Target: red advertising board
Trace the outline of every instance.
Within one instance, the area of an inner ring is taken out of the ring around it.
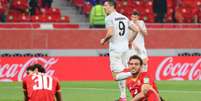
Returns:
[[[3,81],[21,81],[24,76],[25,78],[26,72],[26,67],[32,64],[37,63],[41,64],[45,67],[48,74],[50,75],[54,75],[63,81],[72,80],[110,80],[112,79],[110,70],[108,62],[109,61],[108,58],[104,57],[47,57],[45,58],[0,58],[0,80]]]
[[[149,61],[149,67],[148,65],[149,70],[148,71],[152,77],[153,78],[157,80],[201,80],[201,57],[151,57]]]
[[[54,75],[60,79],[60,80],[64,81],[89,80],[112,80],[112,77],[111,72],[109,66],[109,61],[108,57],[56,57],[34,58],[20,58],[14,57],[12,58],[0,58],[0,81],[21,81],[26,74],[26,67],[30,65],[35,63],[39,63],[43,65],[46,69],[48,74],[50,75]],[[157,80],[201,80],[201,57],[150,57],[149,64],[148,68],[149,68],[148,72],[152,78],[156,79]]]

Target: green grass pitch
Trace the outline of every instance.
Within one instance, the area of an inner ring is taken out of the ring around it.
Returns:
[[[81,81],[77,82],[61,82],[62,92],[63,97],[64,101],[114,101],[114,99],[118,98],[119,91],[118,90],[116,82],[112,81]],[[201,101],[201,81],[157,81],[157,85],[160,93],[165,99],[167,101]],[[6,83],[0,82],[0,101],[23,101],[23,93],[21,88],[21,82],[14,82]],[[128,99],[130,99],[130,95],[128,92]]]

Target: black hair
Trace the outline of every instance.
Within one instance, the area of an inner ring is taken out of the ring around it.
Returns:
[[[134,55],[130,57],[129,60],[130,62],[132,59],[136,59],[140,61],[140,65],[142,66],[143,65],[143,61],[138,55]]]
[[[29,66],[26,68],[26,71],[34,71],[34,69],[35,69],[33,65]]]
[[[38,71],[38,72],[45,73],[46,73],[46,70],[39,64],[35,64],[33,65],[34,67],[34,71],[37,67]]]
[[[138,11],[134,11],[132,15],[140,16],[140,13]]]
[[[111,6],[114,6],[115,8],[115,3],[111,1],[106,1],[103,3],[107,2],[109,2],[107,3]]]

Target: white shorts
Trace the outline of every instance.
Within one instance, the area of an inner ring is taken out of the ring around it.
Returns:
[[[112,72],[120,72],[124,70],[128,65],[127,65],[129,57],[129,51],[121,52],[111,51],[110,54],[110,67]]]
[[[146,49],[141,47],[142,48],[135,49],[133,48],[129,50],[129,52],[130,56],[135,55],[137,55],[143,59],[149,58],[148,57]]]

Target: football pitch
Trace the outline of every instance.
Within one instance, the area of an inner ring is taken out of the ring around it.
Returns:
[[[61,82],[63,101],[114,101],[117,97],[118,99],[118,91],[117,84],[113,81],[83,81],[75,82],[71,81],[73,82]],[[160,93],[166,101],[201,101],[201,81],[156,81]],[[0,101],[23,101],[23,91],[21,86],[21,82],[14,82],[10,83],[0,82]],[[128,99],[130,99],[130,95],[128,92]]]

